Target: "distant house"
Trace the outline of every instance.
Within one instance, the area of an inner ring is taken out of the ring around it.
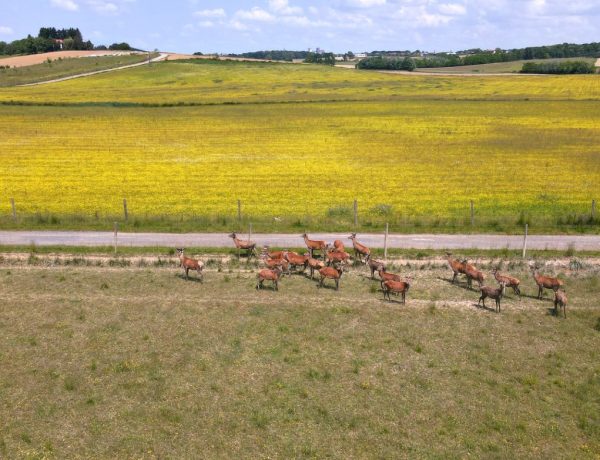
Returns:
[[[53,39],[53,41],[54,43],[59,45],[59,49],[62,50],[64,45],[64,40],[62,39]]]
[[[367,56],[367,54],[365,53],[356,53],[355,56],[355,58],[366,58]]]

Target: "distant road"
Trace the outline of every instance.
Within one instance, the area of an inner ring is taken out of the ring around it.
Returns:
[[[474,235],[425,234],[389,234],[388,239],[388,248],[419,249],[518,249],[522,248],[523,236],[478,234]],[[0,245],[25,245],[34,244],[40,246],[111,246],[115,240],[112,232],[42,231],[0,231]],[[180,234],[156,233],[118,233],[118,245],[125,246],[150,247],[154,246],[173,247],[232,247],[232,240],[224,233],[202,233]],[[529,249],[567,250],[570,246],[577,250],[600,250],[600,235],[587,236],[575,235],[529,235],[527,245]],[[253,234],[252,239],[260,246],[265,245],[281,247],[300,247],[305,244],[299,234]],[[348,246],[352,246],[347,233],[310,233],[310,238],[333,242],[336,238],[341,240]],[[383,234],[358,234],[359,241],[373,248],[382,248],[384,243]],[[248,234],[239,234],[239,238],[247,238]]]

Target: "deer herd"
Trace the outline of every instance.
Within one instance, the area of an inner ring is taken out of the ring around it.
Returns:
[[[238,251],[238,259],[241,251],[245,251],[247,257],[259,257],[264,267],[257,274],[256,290],[262,289],[265,281],[272,283],[273,290],[278,291],[279,282],[284,275],[292,275],[292,270],[303,275],[308,268],[310,280],[314,280],[315,273],[317,273],[317,287],[323,287],[326,280],[330,280],[335,286],[335,290],[339,290],[341,278],[350,265],[350,256],[341,240],[335,240],[332,245],[320,240],[311,240],[305,232],[302,236],[308,252],[301,255],[296,252],[287,250],[271,251],[267,246],[263,247],[262,254],[258,256],[255,242],[239,239],[235,232],[229,235]],[[481,304],[485,308],[485,299],[489,298],[495,301],[496,312],[500,313],[501,301],[508,287],[521,299],[520,280],[507,274],[500,273],[497,268],[492,271],[497,287],[483,285],[487,275],[465,259],[461,260],[455,258],[447,251],[446,257],[453,274],[450,284],[455,284],[459,275],[465,275],[467,290],[473,289],[472,284],[474,279],[478,284],[480,295],[477,306]],[[355,259],[369,268],[371,279],[375,279],[375,272],[378,275],[384,298],[391,301],[391,295],[401,296],[401,303],[406,304],[406,294],[412,283],[411,277],[403,278],[399,275],[387,271],[385,262],[371,257],[371,249],[357,241],[356,234],[352,233],[348,238],[352,242]],[[533,278],[538,288],[537,298],[542,299],[545,288],[554,291],[554,310],[557,315],[560,307],[566,319],[567,297],[563,288],[563,281],[557,278],[540,275],[536,266],[530,266]],[[203,262],[184,256],[184,248],[177,248],[180,265],[184,270],[186,279],[190,270],[196,271],[199,281],[203,280]]]

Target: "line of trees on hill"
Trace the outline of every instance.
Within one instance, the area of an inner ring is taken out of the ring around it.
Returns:
[[[521,73],[552,74],[592,74],[596,72],[595,65],[582,61],[564,61],[558,62],[542,62],[538,63],[534,62],[528,62],[524,64]]]
[[[359,69],[372,69],[395,70],[415,71],[416,65],[416,60],[410,57],[400,58],[390,58],[378,56],[370,57],[360,60],[356,66]]]
[[[134,50],[126,43],[114,43],[107,48],[106,46],[94,46],[90,40],[84,41],[82,34],[78,28],[71,28],[57,29],[53,27],[41,27],[37,37],[29,35],[25,38],[16,40],[9,43],[0,40],[0,55],[35,54],[63,50]]]
[[[277,50],[265,50],[263,51],[259,51],[249,52],[238,54],[229,54],[226,56],[233,57],[239,57],[255,59],[271,60],[284,61],[291,61],[295,59],[300,59],[304,60],[309,53],[306,51],[299,51]]]

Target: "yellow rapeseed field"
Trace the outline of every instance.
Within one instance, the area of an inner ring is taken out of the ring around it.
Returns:
[[[57,216],[79,215],[86,219],[120,214],[123,196],[127,198],[132,216],[235,216],[237,199],[242,199],[244,214],[269,223],[277,216],[284,224],[306,218],[317,227],[325,221],[350,219],[352,201],[358,198],[361,223],[426,219],[466,219],[470,200],[474,200],[478,217],[516,221],[522,213],[554,219],[567,214],[588,212],[591,199],[600,197],[600,88],[597,77],[408,77],[308,66],[189,64],[170,64],[40,87],[0,90],[0,100],[67,103],[63,106],[0,106],[0,208],[5,216],[10,212],[9,197],[15,197],[20,213],[50,213]],[[296,101],[289,104],[221,104],[192,107],[113,107],[78,103],[143,102],[151,103]],[[308,92],[298,95],[299,85]]]

